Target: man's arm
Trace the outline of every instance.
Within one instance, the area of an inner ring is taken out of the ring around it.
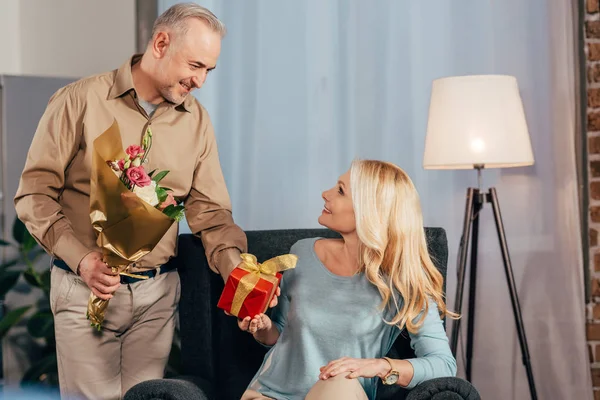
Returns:
[[[75,273],[80,262],[91,251],[75,235],[70,223],[64,215],[58,200],[65,184],[65,170],[77,152],[82,136],[81,120],[83,107],[70,86],[59,90],[52,97],[40,121],[32,142],[14,201],[17,214],[32,235],[48,253],[65,261]]]
[[[204,143],[203,150],[198,160],[190,193],[185,202],[186,212],[186,218],[192,232],[201,238],[206,252],[207,259],[212,270],[222,275],[225,281],[232,270],[241,262],[240,253],[247,251],[247,243],[246,236],[240,227],[235,224],[232,217],[230,198],[225,183],[220,164],[214,130],[208,114],[204,108],[200,107],[202,113],[201,122],[201,136]]]

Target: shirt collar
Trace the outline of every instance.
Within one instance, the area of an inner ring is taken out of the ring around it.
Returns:
[[[109,99],[115,99],[132,90],[135,91],[132,74],[132,66],[141,60],[142,54],[136,54],[131,57],[122,65],[117,69],[113,84],[109,92]],[[182,107],[186,112],[191,112],[194,99],[190,93],[181,104],[175,104],[176,108]]]

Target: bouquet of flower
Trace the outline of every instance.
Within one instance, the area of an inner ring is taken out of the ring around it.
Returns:
[[[103,259],[116,273],[146,280],[147,276],[137,275],[130,270],[132,265],[153,250],[175,221],[180,221],[184,213],[184,207],[174,197],[171,189],[158,185],[170,171],[146,173],[145,165],[152,143],[152,131],[148,128],[143,137],[141,146],[131,144],[124,153],[117,121],[112,126],[97,138],[93,143],[94,149],[92,163],[90,197],[90,218],[97,235],[97,243],[103,253]],[[91,325],[100,330],[103,323],[108,300],[103,300],[90,293],[87,312],[87,318],[91,321]]]
[[[164,187],[158,185],[163,178],[166,177],[169,171],[163,171],[156,173],[156,169],[147,174],[144,165],[152,144],[152,133],[149,127],[142,141],[142,146],[136,145],[131,145],[125,150],[126,156],[118,160],[109,160],[107,163],[123,184],[138,197],[154,207],[155,207],[174,220],[179,221],[183,218],[184,212],[184,207],[178,204],[171,193],[172,189]]]

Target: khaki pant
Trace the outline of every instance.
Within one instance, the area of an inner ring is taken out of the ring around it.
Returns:
[[[338,376],[324,380],[320,380],[316,383],[313,386],[305,398],[305,400],[368,400],[360,382],[356,379],[346,379],[344,375],[336,375]],[[264,396],[258,392],[253,390],[247,390],[242,396],[241,400],[272,400],[271,398]]]
[[[90,291],[86,284],[74,274],[53,266],[51,273],[51,287],[50,296],[51,308],[54,315],[60,389],[62,399],[120,399],[129,388],[142,381],[163,377],[173,338],[175,322],[174,318],[180,290],[178,273],[174,271],[128,285],[121,285],[110,301],[106,312],[102,332],[96,332],[85,317]]]

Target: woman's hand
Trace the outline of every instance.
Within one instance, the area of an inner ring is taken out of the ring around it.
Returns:
[[[272,326],[272,322],[270,318],[264,314],[260,314],[251,319],[249,316],[248,316],[241,320],[238,320],[238,325],[241,330],[246,331],[254,335],[255,334],[261,331],[270,330]]]
[[[319,379],[325,380],[332,377],[342,374],[347,375],[347,378],[359,378],[357,377],[371,378],[376,376],[383,377],[391,370],[390,365],[385,359],[375,359],[377,358],[365,359],[344,357],[339,359],[331,361],[325,366],[320,368],[320,372]]]
[[[241,320],[238,319],[238,325],[241,330],[251,333],[256,340],[261,343],[268,346],[273,346],[277,341],[279,337],[279,332],[267,315],[263,314],[258,314],[252,319],[248,316]]]

